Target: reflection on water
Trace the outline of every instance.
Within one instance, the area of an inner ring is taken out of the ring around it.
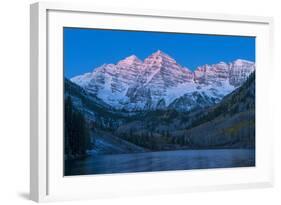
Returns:
[[[212,150],[188,150],[157,152],[130,154],[108,155],[95,155],[82,160],[67,161],[65,164],[65,175],[76,175],[95,174],[118,173],[143,172],[154,171],[183,170],[196,169],[219,168],[244,167],[255,166],[255,149],[214,149]]]

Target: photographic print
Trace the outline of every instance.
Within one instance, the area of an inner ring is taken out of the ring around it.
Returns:
[[[64,176],[124,173],[221,168],[250,167],[255,166],[255,37],[245,36],[235,36],[142,31],[136,31],[63,27],[64,83]]]

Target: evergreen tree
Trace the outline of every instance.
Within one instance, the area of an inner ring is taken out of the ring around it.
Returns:
[[[71,98],[69,95],[65,101],[64,124],[64,147],[65,155],[68,156],[83,156],[86,154],[86,150],[91,148],[90,134],[90,130],[88,124],[83,115],[80,111],[74,110]]]
[[[66,155],[70,155],[72,152],[70,142],[71,142],[72,134],[71,128],[72,126],[72,105],[71,98],[69,95],[65,101],[64,119],[64,151]]]

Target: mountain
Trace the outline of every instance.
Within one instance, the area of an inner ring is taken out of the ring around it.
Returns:
[[[107,129],[112,128],[112,129],[116,128],[122,124],[125,123],[128,116],[126,113],[116,111],[116,110],[109,105],[105,103],[94,95],[87,91],[83,88],[73,83],[67,79],[64,79],[64,95],[65,99],[70,96],[72,100],[73,106],[76,110],[81,111],[86,118],[90,123],[95,122],[95,127],[99,127]]]
[[[210,144],[213,146],[226,146],[242,148],[251,148],[255,147],[255,72],[253,72],[246,80],[244,84],[232,93],[223,98],[221,102],[210,108],[203,111],[194,118],[187,132],[193,143],[199,146],[209,146]]]
[[[240,87],[223,97],[221,101],[211,106],[211,102],[209,102],[210,106],[200,109],[194,109],[187,112],[182,112],[177,109],[166,109],[148,110],[145,112],[129,112],[125,110],[119,110],[107,104],[92,93],[68,80],[66,78],[64,82],[65,97],[71,96],[74,108],[82,112],[91,126],[92,135],[96,142],[93,150],[96,154],[105,153],[107,154],[120,153],[145,152],[149,150],[165,150],[210,148],[251,148],[255,147],[255,72],[253,72]],[[196,102],[183,101],[189,99],[186,94],[173,102],[179,104],[180,100],[182,107]],[[196,103],[201,102],[203,107],[207,103],[208,95],[203,98],[197,93],[199,99]],[[196,91],[192,94],[196,95]]]
[[[202,108],[207,107],[219,102],[223,97],[242,85],[250,74],[255,70],[255,63],[248,61],[239,59],[230,63],[221,62],[217,64],[200,66],[193,72],[187,68],[180,65],[171,57],[159,50],[142,61],[135,55],[130,56],[120,61],[116,64],[106,64],[94,69],[92,73],[87,73],[71,78],[72,82],[80,86],[93,95],[115,109],[131,111],[167,109],[174,109],[184,111],[188,111],[197,108]]]
[[[195,110],[190,112],[179,112],[175,110],[160,110],[147,112],[142,115],[136,116],[134,120],[122,125],[116,130],[115,135],[142,146],[155,150],[193,149],[204,148],[204,149],[223,148],[255,148],[255,72],[249,76],[244,84],[233,92],[224,97],[219,103],[211,107],[199,110]]]
[[[91,151],[92,154],[115,154],[141,152],[147,151],[147,149],[138,146],[127,141],[112,135],[111,131],[117,128],[126,123],[130,120],[130,116],[125,113],[119,112],[115,110],[111,107],[100,100],[79,86],[73,83],[67,79],[64,79],[64,98],[66,99],[70,97],[73,104],[74,109],[81,112],[86,119],[88,125],[91,129],[90,136],[93,147]]]

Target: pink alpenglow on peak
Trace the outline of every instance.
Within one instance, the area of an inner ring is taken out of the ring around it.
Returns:
[[[123,64],[129,65],[138,64],[142,64],[142,62],[136,55],[132,55],[128,57],[127,57],[124,59],[120,61],[119,61],[117,65],[125,65]]]
[[[153,65],[151,64],[157,65],[162,64],[166,62],[173,63],[174,63],[175,65],[176,61],[168,55],[163,52],[159,50],[155,52],[149,56],[144,60],[144,63],[148,65]]]
[[[255,69],[255,63],[250,61],[239,59],[230,63],[220,62],[216,64],[199,66],[194,72],[176,62],[172,57],[159,50],[146,57],[142,62],[136,55],[132,55],[120,61],[116,64],[105,64],[98,68],[94,69],[92,73],[86,73],[82,75],[71,78],[71,81],[82,87],[87,91],[95,95],[109,105],[117,109],[124,109],[129,111],[136,110],[167,108],[180,108],[187,111],[195,107],[199,99],[208,105],[219,102],[223,97],[242,85],[246,81],[248,77]],[[184,107],[182,104],[183,102],[188,102]],[[176,102],[181,102],[180,107]]]

